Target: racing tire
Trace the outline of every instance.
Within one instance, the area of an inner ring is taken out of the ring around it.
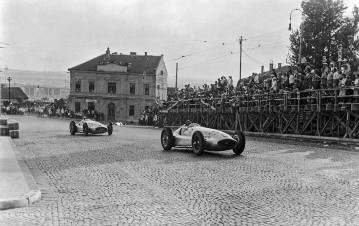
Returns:
[[[88,136],[89,130],[89,128],[86,122],[85,124],[84,122],[83,127],[83,132],[85,136]]]
[[[233,139],[237,140],[237,143],[235,147],[233,148],[233,152],[237,155],[241,155],[243,152],[245,148],[245,142],[246,144],[245,136],[242,131],[237,130],[237,132],[236,130],[232,137]]]
[[[161,135],[161,144],[164,150],[167,151],[171,150],[172,147],[174,147],[175,140],[173,134],[172,129],[168,127],[166,127],[162,130]]]
[[[70,133],[71,135],[75,135],[77,127],[76,129],[76,125],[74,121],[71,121],[70,124],[69,129],[70,127]]]
[[[203,134],[199,131],[195,131],[193,135],[192,136],[192,148],[193,152],[197,155],[201,155],[204,152],[206,143],[205,142]]]
[[[107,128],[108,135],[112,135],[113,131],[113,126],[112,122],[109,122]]]

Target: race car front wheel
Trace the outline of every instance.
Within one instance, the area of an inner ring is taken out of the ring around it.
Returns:
[[[89,130],[89,128],[86,122],[85,124],[84,122],[83,127],[83,132],[85,136],[88,136]]]
[[[195,131],[192,137],[192,148],[193,152],[197,155],[201,155],[204,151],[205,147],[205,142],[203,134],[199,131]]]
[[[75,135],[76,131],[76,125],[74,121],[71,121],[70,124],[70,133],[71,135]]]
[[[107,127],[108,135],[112,135],[113,131],[113,127],[112,122],[109,122]]]
[[[173,135],[172,130],[171,128],[166,127],[162,130],[161,137],[161,142],[163,149],[167,151],[170,150],[171,150],[172,147],[174,147],[174,139]]]
[[[237,155],[243,154],[242,153],[244,150],[246,141],[245,138],[245,134],[244,136],[243,132],[237,130],[237,132],[236,130],[233,136],[232,136],[237,142],[236,146],[233,148],[233,152]]]

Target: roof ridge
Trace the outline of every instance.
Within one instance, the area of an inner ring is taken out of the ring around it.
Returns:
[[[100,57],[105,55],[107,54],[103,54],[101,55],[100,55],[89,60],[79,64],[68,69],[69,70],[73,69],[74,68],[82,65],[87,63]]]

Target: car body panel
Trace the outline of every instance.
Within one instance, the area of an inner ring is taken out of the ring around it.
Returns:
[[[203,127],[196,123],[192,123],[189,125],[183,125],[179,128],[173,132],[173,134],[175,141],[175,146],[180,147],[192,147],[192,137],[194,132],[198,131],[202,133],[204,138],[206,142],[206,150],[211,151],[222,151],[232,149],[237,145],[237,141],[228,134],[224,132],[217,130],[209,128]]]
[[[106,133],[108,129],[107,130],[107,126],[99,122],[91,120],[92,119],[84,119],[77,123],[76,122],[77,132],[79,133],[83,133],[83,127],[84,123],[87,123],[89,129],[89,133],[95,134],[99,134]]]

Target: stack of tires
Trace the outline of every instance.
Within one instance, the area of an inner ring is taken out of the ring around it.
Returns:
[[[8,136],[9,134],[9,129],[7,125],[7,119],[5,118],[0,118],[0,136]]]
[[[17,121],[12,119],[13,120],[8,120],[8,122],[9,134],[11,138],[19,138],[19,125]]]
[[[19,138],[19,125],[17,121],[13,119],[2,118],[1,116],[0,121],[0,135],[3,136],[9,136],[12,138]]]

